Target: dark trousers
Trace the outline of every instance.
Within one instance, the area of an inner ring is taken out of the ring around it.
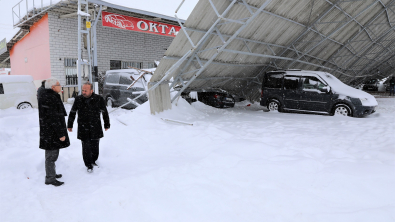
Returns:
[[[395,89],[395,86],[390,86],[390,96],[393,95],[395,95],[395,91],[394,93]]]
[[[86,140],[81,140],[82,144],[82,147],[83,159],[86,167],[91,168],[92,168],[92,164],[98,159],[99,155],[99,143],[100,139],[84,139]]]
[[[59,154],[59,149],[55,149],[57,150],[45,150],[45,163],[46,177],[45,182],[52,182],[56,180],[56,167],[55,162],[57,161]]]

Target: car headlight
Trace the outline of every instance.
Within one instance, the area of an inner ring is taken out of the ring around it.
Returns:
[[[360,102],[361,100],[362,105],[367,106],[369,106],[369,102],[367,98],[359,98]]]

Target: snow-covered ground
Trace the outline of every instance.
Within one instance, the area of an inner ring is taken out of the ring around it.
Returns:
[[[58,187],[44,185],[44,151],[38,148],[39,140],[38,114],[37,109],[19,110],[12,108],[0,111],[0,221],[41,221],[118,221],[189,221],[227,221],[255,221],[353,222],[395,222],[395,98],[380,98],[377,113],[365,118],[351,118],[301,114],[264,112],[256,103],[248,107],[246,102],[240,103],[233,109],[215,109],[198,102],[191,105],[182,100],[171,110],[155,116],[150,115],[148,102],[134,111],[120,110],[111,113],[111,129],[105,133],[100,145],[99,168],[95,168],[92,174],[87,173],[82,160],[81,142],[76,139],[76,129],[70,134],[71,146],[61,150],[57,165],[57,172],[62,174],[65,185]],[[167,118],[192,123],[193,126],[173,123],[162,120]],[[66,105],[67,112],[72,106]]]

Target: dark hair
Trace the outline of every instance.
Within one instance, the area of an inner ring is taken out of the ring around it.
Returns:
[[[87,82],[82,85],[90,85],[91,90],[93,90],[93,84],[88,81],[89,82]]]

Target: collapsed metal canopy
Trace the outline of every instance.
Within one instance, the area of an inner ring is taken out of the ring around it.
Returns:
[[[183,90],[220,88],[235,94],[242,95],[252,100],[258,101],[260,96],[259,90],[263,72],[275,69],[293,69],[318,70],[330,72],[346,83],[353,81],[362,81],[367,77],[385,77],[391,74],[394,67],[395,58],[395,9],[394,0],[346,0],[342,1],[328,0],[305,0],[293,1],[271,0],[200,0],[183,26],[183,30],[176,37],[166,52],[151,80],[153,83],[173,79],[172,87],[181,88],[177,95],[172,97],[173,102]]]

